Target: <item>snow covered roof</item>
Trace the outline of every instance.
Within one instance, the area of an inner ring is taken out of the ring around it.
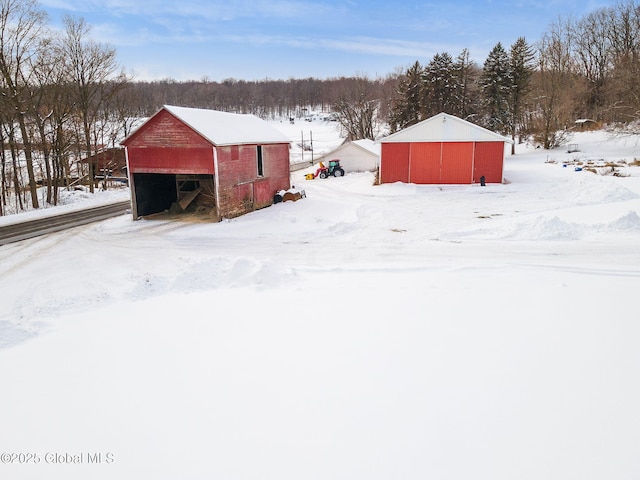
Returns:
[[[378,156],[380,156],[381,151],[380,144],[373,141],[369,139],[362,139],[360,140],[352,141],[353,144]]]
[[[364,139],[360,140],[353,141],[349,140],[346,140],[336,148],[322,155],[320,158],[333,157],[331,156],[337,155],[344,150],[347,150],[351,148],[354,148],[365,151],[367,153],[379,157],[381,153],[381,149],[380,145],[372,140],[368,139]]]
[[[206,109],[191,108],[165,105],[163,108],[211,142],[218,146],[244,144],[258,144],[291,143],[290,139],[282,133],[257,116],[249,114],[238,114]]]
[[[501,141],[512,143],[512,140],[489,130],[449,114],[441,113],[432,117],[379,140],[380,143],[428,142],[490,142]]]

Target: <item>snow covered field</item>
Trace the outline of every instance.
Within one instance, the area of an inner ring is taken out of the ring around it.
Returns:
[[[632,140],[610,139],[602,132],[575,134],[581,152],[533,150],[523,146],[517,156],[506,156],[505,185],[463,186],[372,185],[374,175],[365,173],[305,182],[304,170],[293,174],[293,183],[308,196],[218,224],[133,220],[126,216],[0,248],[0,477],[10,479],[425,479],[636,479],[640,477],[640,348],[640,166],[619,169],[626,177],[604,176],[563,166],[563,161],[633,161],[639,149]],[[314,137],[332,147],[331,123],[287,126],[295,142],[301,128],[314,128]]]

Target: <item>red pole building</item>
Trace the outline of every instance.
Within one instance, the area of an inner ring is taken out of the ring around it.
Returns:
[[[504,159],[505,143],[513,143],[510,139],[454,116],[442,113],[381,139],[380,177],[381,183],[401,182],[423,184],[465,184],[480,183],[482,176],[487,183],[502,183]]]

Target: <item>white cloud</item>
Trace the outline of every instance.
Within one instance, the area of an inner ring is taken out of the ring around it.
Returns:
[[[247,44],[248,43],[261,46],[285,46],[300,49],[310,50],[327,49],[343,52],[371,55],[380,55],[402,57],[411,57],[422,58],[432,55],[436,52],[450,49],[450,44],[438,44],[431,42],[422,42],[361,36],[357,37],[327,38],[291,36],[258,35],[244,36],[228,35],[218,39],[226,42]]]
[[[148,0],[144,2],[136,0],[45,0],[40,3],[45,7],[78,12],[86,12],[103,11],[120,16],[131,15],[135,16],[139,15],[148,18],[169,16],[175,19],[191,17],[216,21],[228,21],[241,18],[298,18],[311,17],[329,12],[342,11],[343,7],[320,2],[288,0],[255,0],[229,1],[185,0],[178,2],[163,0]]]

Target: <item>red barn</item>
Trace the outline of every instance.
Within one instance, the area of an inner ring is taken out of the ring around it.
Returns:
[[[254,115],[242,115],[210,110],[169,106],[165,106],[121,143],[125,145],[134,219],[170,209],[180,211],[193,203],[207,208],[218,218],[238,216],[253,210],[272,205],[275,192],[290,189],[289,151],[290,139]]]
[[[380,181],[384,183],[402,182],[421,184],[462,184],[481,183],[481,177],[487,183],[502,183],[505,148],[505,142],[511,143],[511,140],[481,127],[451,115],[442,113],[406,128],[381,140]]]

